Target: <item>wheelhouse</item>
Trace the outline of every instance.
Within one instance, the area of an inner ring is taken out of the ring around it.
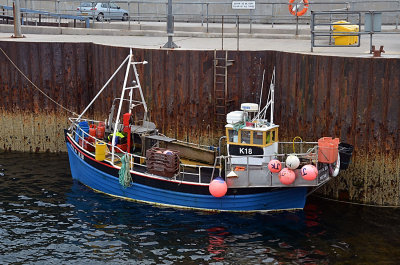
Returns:
[[[232,144],[246,146],[251,146],[266,147],[271,145],[274,143],[279,141],[278,136],[278,127],[277,125],[266,127],[257,128],[253,127],[253,122],[252,125],[244,127],[240,129],[237,129],[231,124],[226,125],[226,135],[228,144]]]

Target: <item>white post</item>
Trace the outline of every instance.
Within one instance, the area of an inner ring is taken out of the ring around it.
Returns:
[[[115,143],[116,135],[118,128],[120,115],[122,107],[122,102],[123,104],[125,90],[129,72],[129,69],[132,63],[132,49],[130,49],[130,51],[129,58],[124,81],[122,90],[120,100],[119,106],[115,123],[114,128],[114,130],[112,140],[112,164],[114,164],[115,147]]]
[[[139,78],[136,67],[136,65],[134,65],[133,70],[134,68],[135,79],[136,77],[137,84],[139,88],[141,98],[145,112],[144,116],[144,120],[146,119],[147,121],[147,105],[145,100],[144,97],[141,86]],[[147,63],[145,60],[144,64]]]
[[[14,0],[13,6],[14,20],[14,35],[11,37],[17,38],[21,38],[23,37],[21,33],[21,22],[20,5],[20,1],[18,0]]]
[[[275,69],[274,67],[271,83],[271,111],[270,122],[272,125],[274,121],[273,120],[274,104],[274,95],[275,79]]]

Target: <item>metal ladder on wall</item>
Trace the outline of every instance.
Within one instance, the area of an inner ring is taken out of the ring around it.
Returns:
[[[229,105],[234,100],[227,98],[229,97],[228,88],[228,67],[233,64],[234,60],[228,60],[228,51],[221,50],[221,51],[214,50],[214,123],[218,129],[222,129],[226,122],[226,115],[229,109]]]

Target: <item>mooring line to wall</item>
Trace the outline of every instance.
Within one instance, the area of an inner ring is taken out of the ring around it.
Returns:
[[[393,209],[400,208],[400,206],[392,205],[394,206],[388,205],[375,205],[371,204],[361,203],[346,201],[335,199],[325,197],[314,194],[311,196],[313,196],[330,201],[336,202],[349,204],[352,205],[364,206],[368,207],[383,208],[391,208]]]
[[[30,80],[18,67],[5,52],[0,46],[0,49],[4,55],[8,60],[17,70],[31,85],[46,97],[51,101],[60,107],[68,112],[69,112],[76,116],[80,116],[78,114],[73,111],[70,110],[60,104],[54,100],[49,96],[45,93]]]

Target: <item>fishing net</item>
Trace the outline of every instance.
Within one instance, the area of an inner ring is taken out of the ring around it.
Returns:
[[[122,158],[121,160],[122,166],[121,164],[121,168],[119,171],[119,183],[125,188],[129,187],[131,186],[132,178],[130,172],[130,159],[129,155],[125,154]]]

